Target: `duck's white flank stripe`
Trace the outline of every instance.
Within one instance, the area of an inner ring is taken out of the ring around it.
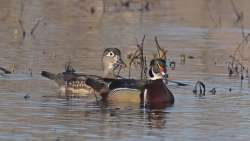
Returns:
[[[145,108],[147,101],[147,91],[149,90],[145,89],[144,92],[143,97],[144,95],[144,102],[143,100],[144,103],[143,104]]]
[[[110,93],[112,94],[116,92],[117,91],[129,90],[138,91],[137,89],[127,88],[119,88],[112,90]]]

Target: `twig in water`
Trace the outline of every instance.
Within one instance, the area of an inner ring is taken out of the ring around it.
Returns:
[[[39,18],[31,29],[31,32],[30,33],[33,39],[35,39],[35,37],[34,33],[38,26],[39,26],[41,19],[42,18]]]
[[[214,88],[209,91],[212,95],[214,95],[216,94],[216,89]]]
[[[158,53],[158,58],[160,58],[164,60],[166,60],[166,56],[167,50],[164,49],[160,47],[157,37],[158,36],[155,36],[155,40],[156,46]]]
[[[234,59],[235,58],[237,54],[238,52],[239,54],[241,59],[244,59],[245,58],[241,53],[240,49],[243,47],[247,46],[249,40],[250,34],[249,32],[247,35],[248,36],[245,36],[242,40],[240,44],[238,44],[238,46],[235,50],[233,54]]]
[[[231,62],[230,61],[227,65],[228,73],[230,78],[232,76],[234,72],[233,69],[233,63]]]
[[[128,8],[130,7],[130,1],[128,0],[124,1],[120,0],[121,7],[122,6]]]
[[[21,3],[20,8],[20,17],[22,17],[24,12],[24,0],[21,0],[21,1],[20,5]]]
[[[235,24],[236,24],[242,21],[243,19],[243,12],[239,12],[239,11],[236,6],[233,0],[230,0],[232,6],[235,14],[237,18],[234,23]]]
[[[26,36],[26,32],[24,28],[23,23],[21,19],[19,19],[18,22],[19,23],[22,34],[22,38],[20,42],[20,44],[21,46]]]
[[[210,20],[213,22],[215,27],[220,27],[219,23],[220,23],[219,21],[218,24],[214,17],[212,13],[213,9],[212,11],[209,5],[209,2],[207,5],[207,8],[209,15]]]
[[[141,61],[140,59],[141,65],[141,79],[143,79],[144,69],[144,65],[145,67],[144,62],[144,52],[143,48],[144,50],[144,45],[145,35],[144,35],[140,46],[137,45],[138,48],[139,46],[141,53],[141,58],[140,56]]]
[[[129,79],[131,75],[131,66],[134,62],[134,64],[136,63],[140,64],[141,75],[141,79],[143,78],[144,70],[146,63],[145,65],[143,50],[144,43],[145,37],[145,35],[144,35],[140,45],[138,42],[137,45],[137,50],[133,53],[131,55],[129,59],[130,59],[129,66]]]
[[[243,39],[244,38],[246,37],[244,30],[243,20],[244,18],[244,13],[243,12],[238,10],[233,0],[230,0],[232,6],[237,19],[235,20],[234,25],[238,24],[239,22],[240,26]]]
[[[130,59],[129,66],[129,79],[131,76],[131,68],[132,64],[137,64],[135,63],[139,64],[141,62],[138,61],[140,57],[140,51],[137,49],[136,51],[128,56],[129,61]]]
[[[169,80],[167,79],[168,82],[175,83],[179,86],[185,86],[190,85],[185,83],[184,83],[172,80]]]
[[[205,96],[205,90],[206,92],[205,84],[203,82],[199,81],[197,81],[193,90],[193,93],[197,96],[198,95],[200,97]]]

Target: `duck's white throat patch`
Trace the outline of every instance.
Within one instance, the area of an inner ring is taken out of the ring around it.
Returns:
[[[152,71],[153,77],[150,78],[150,80],[154,80],[161,79],[164,77],[159,73],[157,74],[153,72],[155,71]]]

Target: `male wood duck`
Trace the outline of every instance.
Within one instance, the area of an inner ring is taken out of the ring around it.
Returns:
[[[144,107],[154,108],[165,108],[165,107],[173,104],[174,102],[174,97],[171,91],[169,90],[164,82],[164,77],[166,73],[166,64],[165,60],[161,59],[153,59],[150,64],[149,74],[151,78],[149,79],[151,80],[145,80],[123,79],[112,79],[108,80],[104,79],[96,79],[88,78],[86,81],[87,84],[100,93],[102,100],[108,100],[112,99],[115,102],[114,100],[117,100],[117,102],[136,102]],[[113,91],[120,90],[124,92],[120,93],[114,94]],[[138,91],[135,91],[132,95],[131,93],[133,89]],[[129,90],[131,91],[126,91]]]
[[[172,93],[168,88],[164,82],[164,78],[166,74],[166,64],[165,60],[161,59],[153,59],[150,63],[149,74],[151,78],[150,79],[145,86],[145,87],[141,94],[141,105],[148,106],[152,108],[159,108],[174,104],[174,97]]]
[[[126,66],[122,59],[120,50],[116,48],[108,48],[106,49],[105,49],[102,56],[103,76],[104,77],[93,75],[89,75],[75,72],[75,71],[71,65],[69,65],[65,66],[65,72],[60,73],[56,74],[50,72],[44,71],[40,72],[42,76],[54,81],[60,86],[60,90],[64,91],[63,92],[62,95],[74,97],[77,96],[86,96],[90,94],[92,89],[92,88],[85,83],[86,78],[99,79],[104,78],[109,79],[113,79],[118,77],[120,69]]]

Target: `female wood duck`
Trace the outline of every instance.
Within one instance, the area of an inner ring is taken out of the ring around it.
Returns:
[[[65,72],[56,74],[45,71],[42,71],[41,74],[42,76],[55,81],[60,87],[60,89],[63,93],[62,94],[66,96],[72,96],[70,97],[81,96],[85,96],[89,95],[89,94],[92,89],[92,88],[85,83],[85,80],[88,78],[96,79],[100,79],[104,77],[108,79],[117,78],[119,74],[119,72],[121,68],[126,66],[122,59],[120,50],[116,48],[107,48],[106,50],[105,48],[103,55],[102,54],[102,59],[103,73],[104,71],[103,77],[94,75],[88,75],[81,73],[76,73],[72,66],[70,65],[65,66]]]
[[[136,102],[144,107],[157,108],[165,108],[165,107],[173,104],[174,102],[174,97],[171,91],[169,90],[164,82],[164,77],[166,73],[166,64],[165,60],[161,59],[153,59],[150,64],[149,74],[151,78],[149,79],[151,80],[145,80],[123,79],[112,79],[108,80],[104,79],[96,79],[88,78],[86,81],[87,84],[100,93],[102,100],[108,100],[112,99],[112,101],[117,100],[117,102]],[[122,92],[123,93],[119,93],[115,94],[112,92],[117,90],[121,90]],[[140,91],[134,91],[133,95],[131,93],[131,89],[136,89]]]

